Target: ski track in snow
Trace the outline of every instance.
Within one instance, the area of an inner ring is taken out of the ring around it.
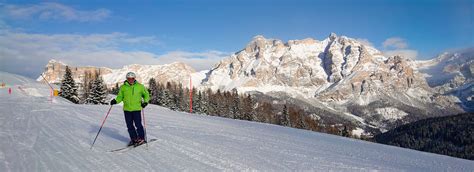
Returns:
[[[8,95],[7,89],[0,89],[0,100],[2,111],[0,111],[0,171],[157,171],[249,171],[253,170],[276,171],[445,171],[474,171],[474,161],[433,154],[308,131],[266,124],[176,112],[158,106],[150,105],[145,110],[148,139],[154,138],[159,139],[148,147],[144,146],[121,153],[107,153],[107,151],[125,146],[129,141],[121,106],[114,106],[94,147],[91,151],[91,144],[109,107],[105,105],[75,105],[57,97],[51,102],[48,97],[50,93],[47,86],[24,79],[18,79],[17,82],[30,88],[36,88],[33,96],[14,88],[12,95]],[[16,77],[10,76],[10,80]]]

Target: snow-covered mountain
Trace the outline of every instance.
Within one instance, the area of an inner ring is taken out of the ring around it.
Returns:
[[[185,83],[189,83],[190,77],[194,76],[196,72],[192,67],[183,63],[179,62],[169,64],[161,65],[140,65],[136,64],[124,66],[123,68],[119,69],[114,69],[111,73],[103,75],[104,81],[109,84],[119,83],[124,81],[126,73],[132,71],[137,74],[137,80],[140,81],[146,85],[148,85],[148,81],[153,78],[158,82],[164,83],[169,82]]]
[[[45,78],[48,82],[57,84],[60,83],[65,73],[66,64],[60,61],[54,60],[56,59],[51,59],[46,65],[44,70],[42,74],[38,76],[37,81],[43,81]],[[112,69],[104,67],[99,67],[89,66],[83,67],[79,66],[79,67],[69,65],[70,68],[73,74],[73,77],[76,82],[79,82],[83,80],[85,71],[86,72],[90,72],[93,74],[99,73],[102,74],[108,74],[112,72]]]
[[[466,111],[474,111],[474,48],[459,50],[460,51],[442,53],[437,57],[430,60],[418,61],[417,65],[420,71],[424,73],[430,86],[434,88],[439,94],[444,94],[453,95],[459,98],[463,104]]]
[[[282,98],[286,99],[291,98],[302,101],[325,111],[317,116],[339,115],[343,118],[346,118],[360,126],[388,129],[400,124],[435,115],[462,112],[461,108],[455,104],[452,97],[441,96],[434,93],[423,76],[416,68],[416,62],[400,56],[386,57],[381,52],[354,39],[332,33],[329,37],[321,41],[308,38],[303,40],[291,40],[286,43],[276,39],[267,39],[262,36],[256,36],[245,48],[216,64],[214,68],[210,70],[201,86],[215,89],[230,90],[235,88],[241,92],[260,92],[277,97],[286,92]]]
[[[59,97],[50,100],[48,86],[24,77],[0,72],[0,77],[13,91],[10,96],[5,88],[0,88],[0,149],[0,171],[474,171],[473,161],[368,142],[314,132],[273,125],[208,116],[194,115],[172,111],[155,105],[149,105],[145,110],[147,135],[149,139],[157,139],[157,142],[150,143],[148,148],[144,146],[122,153],[107,153],[108,150],[122,147],[128,143],[128,136],[123,118],[123,112],[120,105],[114,106],[94,147],[91,151],[90,146],[109,107],[105,105],[79,105],[73,104]]]
[[[196,72],[191,66],[178,62],[162,65],[144,65],[134,64],[125,66],[120,69],[113,69],[102,67],[94,67],[90,66],[86,67],[70,66],[73,77],[75,81],[81,83],[83,80],[85,72],[100,73],[103,78],[105,83],[110,87],[114,86],[117,83],[122,83],[125,79],[126,73],[131,71],[137,73],[137,80],[142,83],[148,86],[148,81],[152,78],[161,83],[172,82],[182,83],[185,85],[189,84],[190,77],[203,79],[204,75],[204,72]],[[67,64],[56,60],[50,60],[46,66],[45,70],[42,74],[50,83],[60,83],[65,72],[65,68]],[[42,81],[43,77],[39,76],[37,81]],[[196,79],[195,83],[199,83]]]
[[[93,70],[101,72],[106,83],[110,86],[123,81],[126,72],[131,71],[137,72],[139,81],[146,84],[151,77],[162,83],[170,81],[188,86],[190,76],[198,89],[229,90],[236,89],[241,93],[249,93],[279,99],[281,103],[290,103],[298,105],[326,121],[333,123],[349,123],[357,127],[384,131],[405,123],[433,116],[456,114],[464,111],[458,104],[459,98],[450,94],[440,94],[438,90],[431,87],[433,77],[426,79],[427,74],[419,72],[418,67],[424,72],[431,66],[440,66],[435,64],[451,64],[451,62],[435,63],[447,58],[423,62],[419,62],[399,56],[387,57],[378,50],[346,36],[340,36],[332,33],[322,41],[312,39],[292,40],[285,42],[275,39],[268,39],[261,36],[254,37],[246,47],[221,61],[208,71],[195,72],[191,67],[181,63],[175,63],[167,65],[131,65],[118,69],[82,67],[73,67],[73,73],[80,83],[85,70]],[[44,74],[48,80],[59,82],[64,70],[64,64],[52,60],[47,66]],[[464,95],[463,100],[472,100],[472,78],[466,81],[460,92]],[[462,58],[450,58],[463,66],[458,69],[466,69]],[[462,55],[472,61],[472,56]],[[471,71],[472,65],[468,66]],[[467,90],[471,92],[464,94]]]
[[[338,37],[332,33],[328,38],[322,41],[314,40],[310,38],[302,40],[291,40],[284,44],[281,40],[271,39],[267,39],[262,36],[257,36],[242,50],[221,61],[210,71],[210,75],[207,79],[205,85],[214,88],[219,88],[225,90],[249,88],[254,88],[260,90],[266,86],[280,86],[289,88],[304,89],[310,89],[313,94],[319,89],[329,87],[330,83],[334,83],[339,81],[350,73],[359,60],[360,53],[369,53],[379,58],[384,58],[379,51],[373,48],[369,47],[362,49],[363,45],[352,39],[345,37]]]

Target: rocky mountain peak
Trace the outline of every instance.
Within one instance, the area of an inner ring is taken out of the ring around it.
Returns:
[[[321,41],[310,38],[299,40],[290,40],[286,43],[277,39],[269,39],[259,35],[255,36],[243,49],[222,60],[206,73],[197,74],[193,68],[183,63],[178,62],[165,65],[128,65],[121,69],[104,69],[104,80],[108,85],[123,82],[125,74],[130,71],[138,72],[137,78],[146,85],[150,77],[161,83],[172,82],[180,82],[187,86],[191,76],[194,84],[199,85],[199,89],[228,90],[237,89],[239,93],[253,93],[257,92],[278,97],[284,95],[283,99],[290,99],[303,102],[312,108],[316,108],[331,114],[340,114],[347,118],[354,119],[366,126],[372,126],[389,128],[391,124],[398,124],[396,120],[402,120],[406,118],[417,119],[422,118],[412,114],[423,114],[425,118],[429,114],[454,113],[459,111],[459,107],[455,103],[455,98],[445,96],[436,92],[427,84],[426,77],[419,69],[433,71],[449,72],[444,75],[438,75],[434,72],[431,76],[442,76],[453,81],[447,86],[460,85],[469,89],[459,90],[466,93],[464,99],[474,99],[472,95],[472,79],[474,69],[473,56],[469,53],[445,54],[437,60],[422,62],[415,61],[399,56],[386,57],[379,51],[373,47],[365,45],[355,39],[331,33],[327,38]],[[52,61],[47,65],[44,75],[59,82],[63,74],[63,65],[56,61]],[[75,66],[73,72],[82,73]],[[456,73],[463,73],[453,78],[451,77]],[[400,117],[395,114],[405,114]],[[199,75],[199,79],[193,77]]]
[[[245,47],[244,51],[240,51],[221,61],[208,73],[202,84],[203,88],[227,90],[237,89],[240,93],[249,91],[267,93],[284,92],[293,96],[298,99],[315,103],[328,104],[344,109],[345,105],[368,106],[374,103],[386,102],[386,104],[396,104],[403,108],[415,106],[411,110],[427,106],[431,103],[443,102],[443,107],[455,106],[453,102],[442,96],[436,96],[432,89],[428,86],[426,80],[418,71],[414,61],[400,56],[387,57],[373,47],[365,45],[355,39],[331,33],[328,38],[321,41],[309,38],[301,40],[290,40],[286,43],[276,39],[267,39],[262,36],[257,36]],[[362,116],[374,113],[383,113],[394,110],[383,109],[389,105],[380,105],[379,110],[358,112]],[[395,110],[408,114],[408,111]],[[335,109],[326,109],[332,111]]]
[[[170,64],[169,65],[170,68],[175,68],[175,69],[187,71],[188,73],[192,73],[196,72],[194,68],[185,63],[181,62],[174,62]]]
[[[267,39],[261,35],[257,35],[248,43],[244,50],[245,50],[246,53],[251,53],[258,52],[273,46],[279,46],[284,44],[279,40],[271,39]]]
[[[364,46],[354,39],[348,38],[344,36],[339,37],[332,32],[327,39],[320,41],[310,38],[299,40],[290,40],[285,44],[281,40],[273,39],[267,39],[262,36],[258,35],[245,47],[244,51],[240,51],[218,63],[207,79],[205,85],[211,86],[220,85],[219,88],[228,84],[220,82],[218,83],[212,83],[214,79],[221,81],[224,79],[230,83],[240,83],[231,85],[228,89],[244,86],[261,86],[265,85],[296,86],[322,87],[326,84],[335,83],[348,76],[353,72],[354,67],[359,66],[360,70],[364,69],[364,64],[385,58],[374,48]],[[223,73],[218,77],[211,74]],[[241,80],[236,82],[234,79]]]
[[[296,45],[309,45],[318,43],[318,41],[311,38],[305,38],[307,39],[299,40],[289,40],[287,44],[287,45],[291,47],[291,46]]]
[[[94,74],[98,73],[101,74],[107,74],[111,72],[111,69],[103,67],[94,67],[88,66],[84,67],[80,67],[69,65],[66,64],[60,61],[54,59],[50,59],[52,60],[49,60],[45,67],[44,72],[41,74],[51,83],[60,83],[65,72],[66,66],[68,66],[73,74],[73,78],[77,81],[81,81],[84,76],[84,73],[87,72]],[[40,76],[36,79],[43,82],[44,78]]]
[[[333,33],[329,33],[331,34],[327,37],[332,41],[333,41],[337,39],[337,34]]]
[[[457,97],[462,103],[463,108],[467,111],[474,111],[474,48],[468,48],[450,52],[445,52],[430,60],[417,61],[416,65],[420,72],[424,74],[429,85],[440,94],[449,94]]]
[[[120,69],[111,69],[103,67],[97,67],[89,66],[85,67],[81,66],[73,66],[69,65],[74,79],[80,86],[86,72],[94,74],[99,73],[103,78],[108,87],[113,87],[117,83],[121,83],[124,81],[126,73],[131,71],[137,73],[137,80],[142,83],[148,85],[148,80],[154,77],[156,81],[164,83],[168,82],[187,83],[189,82],[189,78],[192,74],[196,72],[194,68],[184,63],[180,62],[174,62],[174,63],[163,65],[149,65],[133,64],[127,65]],[[60,61],[52,59],[48,63],[45,68],[45,70],[42,74],[49,82],[54,83],[60,83],[65,72],[66,64]],[[42,82],[43,78],[40,76],[37,80]]]

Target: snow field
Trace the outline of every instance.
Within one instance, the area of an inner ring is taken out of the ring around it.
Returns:
[[[275,171],[474,171],[474,161],[472,161],[384,145],[314,132],[266,124],[215,117],[176,112],[158,106],[150,105],[145,110],[148,139],[155,138],[159,141],[149,145],[148,149],[144,146],[122,153],[108,153],[106,151],[122,147],[129,141],[121,106],[114,106],[92,151],[90,146],[109,107],[105,105],[80,105],[72,104],[57,96],[52,102],[48,100],[49,92],[47,86],[30,81],[17,83],[26,88],[24,93],[15,88],[11,96],[5,89],[0,89],[0,165],[0,171],[167,171],[248,171],[252,170]],[[11,80],[20,81],[15,75],[0,73],[2,78],[7,74]],[[30,92],[36,92],[34,97]]]

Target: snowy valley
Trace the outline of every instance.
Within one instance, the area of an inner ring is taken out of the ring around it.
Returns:
[[[128,141],[122,108],[120,105],[114,107],[94,148],[90,150],[91,143],[109,106],[105,105],[77,105],[58,97],[51,98],[49,88],[45,84],[17,75],[0,72],[0,78],[9,85],[0,89],[2,111],[0,113],[0,171],[153,171],[242,171],[257,170],[280,171],[468,171],[474,170],[474,162],[467,160],[384,145],[309,131],[273,125],[177,112],[159,106],[151,105],[145,109],[148,138],[158,140],[147,147],[143,146],[123,153],[107,153],[111,149],[123,147]],[[12,94],[8,94],[7,88],[13,88]]]

